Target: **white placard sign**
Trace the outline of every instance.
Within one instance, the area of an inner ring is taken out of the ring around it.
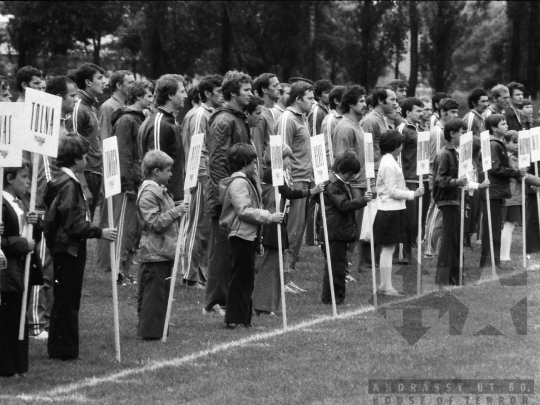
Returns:
[[[22,149],[31,152],[53,157],[57,157],[60,129],[60,125],[62,98],[51,94],[29,88],[27,88],[25,94],[23,122],[23,135],[17,138],[17,145]]]
[[[18,167],[22,166],[22,150],[17,144],[16,138],[22,136],[23,126],[22,128],[23,121],[24,107],[24,103],[12,103],[6,102],[1,104],[0,113],[0,167]]]
[[[534,162],[540,161],[540,127],[535,127],[530,130],[530,140],[531,148],[531,161]]]
[[[459,164],[458,177],[462,177],[462,176],[470,173],[473,169],[472,157],[473,151],[473,136],[472,132],[468,132],[465,134],[460,136],[460,141],[459,160]]]
[[[282,154],[282,138],[279,134],[274,136],[270,136],[270,149],[271,159],[272,181],[272,185],[275,187],[282,186],[284,183],[284,174]]]
[[[200,133],[191,137],[191,141],[186,168],[186,173],[184,185],[184,190],[187,190],[196,186],[197,184],[199,169],[200,161],[200,157],[204,140],[204,133]]]
[[[104,183],[105,197],[108,198],[120,193],[121,193],[121,178],[119,157],[118,148],[117,137],[113,136],[103,140],[103,145]]]
[[[319,184],[329,180],[328,169],[326,157],[325,143],[324,134],[319,134],[310,138],[311,143],[312,161],[314,174],[314,178],[315,184]]]
[[[490,141],[490,136],[489,131],[484,131],[480,133],[481,146],[482,164],[483,171],[486,172],[492,168],[491,154]]]
[[[425,175],[429,175],[430,167],[429,168],[430,150],[430,131],[424,131],[418,132],[417,143],[417,175],[420,176]]]
[[[519,168],[525,168],[530,166],[531,158],[530,130],[518,131],[518,151],[519,159],[518,164]]]
[[[372,133],[364,132],[364,144],[365,164],[366,178],[375,178],[375,164],[374,159],[373,142],[373,138]]]

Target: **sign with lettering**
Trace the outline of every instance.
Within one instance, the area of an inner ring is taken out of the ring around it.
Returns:
[[[531,154],[531,160],[532,162],[536,162],[540,160],[540,127],[535,127],[530,130],[530,134]]]
[[[1,103],[0,114],[0,167],[18,167],[22,166],[22,149],[18,146],[17,138],[23,136],[23,127],[24,103],[15,103],[6,102]]]
[[[459,164],[458,177],[462,177],[462,176],[470,173],[473,169],[472,157],[473,153],[473,133],[470,131],[460,137],[459,158]]]
[[[319,134],[314,136],[310,139],[311,143],[312,161],[313,168],[314,172],[314,178],[315,184],[319,184],[329,180],[328,169],[326,157],[325,143],[324,134]]]
[[[484,172],[486,172],[492,168],[491,155],[490,140],[490,136],[489,131],[484,131],[480,133],[481,146],[482,162],[482,167]]]
[[[270,148],[271,158],[272,180],[272,185],[275,187],[282,186],[284,183],[284,172],[282,154],[282,138],[279,134],[274,136],[270,136]]]
[[[417,175],[420,176],[424,175],[428,175],[430,170],[429,166],[430,152],[430,131],[424,131],[418,132],[417,143]]]
[[[60,128],[60,122],[62,101],[61,97],[50,94],[29,88],[27,88],[25,94],[23,122],[23,135],[17,138],[17,143],[20,148],[24,150],[52,157],[57,157]]]
[[[531,158],[531,151],[530,130],[518,131],[518,164],[519,168],[526,168],[530,166]]]
[[[104,181],[105,197],[108,198],[120,193],[121,193],[121,178],[119,157],[118,148],[117,137],[113,136],[103,140],[103,147]]]
[[[188,190],[196,186],[199,172],[200,159],[202,148],[204,141],[204,133],[200,133],[192,136],[191,141],[186,168],[186,175],[184,185],[184,190]]]
[[[365,162],[366,178],[375,178],[375,164],[374,159],[373,142],[373,138],[372,133],[365,132],[364,135],[364,144]]]

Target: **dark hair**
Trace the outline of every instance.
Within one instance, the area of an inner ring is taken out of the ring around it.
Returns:
[[[366,90],[362,86],[356,85],[352,85],[347,88],[341,99],[342,103],[342,108],[343,112],[348,113],[351,105],[356,105],[361,97],[366,95]]]
[[[279,89],[280,96],[283,96],[285,88],[286,89],[291,87],[291,84],[286,82],[284,82],[279,84],[280,86],[280,91]]]
[[[336,99],[340,102],[341,102],[343,94],[344,94],[347,88],[346,86],[336,86],[330,91],[329,96],[330,108],[334,110],[337,106],[337,104],[333,101]]]
[[[249,114],[253,114],[259,105],[264,105],[264,102],[262,98],[256,95],[252,95],[249,100],[249,102],[243,109],[243,111],[248,113]]]
[[[435,93],[431,99],[432,101],[432,107],[435,111],[435,109],[439,110],[438,109],[436,105],[437,104],[443,99],[448,98],[451,96],[447,93],[441,92],[437,93]]]
[[[317,102],[324,92],[330,92],[334,86],[333,85],[329,80],[323,79],[325,80],[319,80],[315,83],[313,89],[314,93],[314,97]]]
[[[7,180],[8,175],[11,175],[13,179],[16,178],[19,172],[25,169],[29,170],[30,165],[29,161],[23,158],[22,161],[22,166],[20,167],[5,167],[3,171],[3,182],[5,188],[8,184],[9,184]]]
[[[492,114],[486,118],[485,122],[485,126],[487,130],[489,130],[489,134],[493,134],[493,128],[498,126],[501,121],[506,121],[506,119],[504,115],[500,114]]]
[[[169,100],[169,96],[175,95],[179,87],[179,83],[185,84],[185,79],[180,75],[174,75],[168,74],[163,76],[156,82],[155,91],[155,101],[157,106],[163,106]]]
[[[59,140],[58,153],[56,162],[58,167],[70,167],[75,165],[77,160],[82,159],[89,150],[89,144],[85,138],[75,133],[68,133],[68,134],[61,136]]]
[[[231,100],[232,94],[234,93],[238,94],[241,88],[241,84],[251,84],[252,80],[249,75],[235,70],[227,72],[223,80],[222,85],[222,93],[225,100],[227,101]]]
[[[70,69],[66,74],[67,77],[75,83],[76,83],[76,79],[75,74],[77,70],[78,69]]]
[[[450,98],[441,100],[439,106],[439,110],[443,110],[446,112],[453,109],[459,109],[459,106],[458,102],[453,99]]]
[[[290,106],[298,98],[302,99],[306,94],[306,92],[311,91],[313,91],[313,86],[306,82],[302,81],[297,81],[291,85],[291,89],[289,97],[288,105]]]
[[[198,84],[197,86],[192,86],[187,92],[187,103],[190,107],[193,103],[199,104],[201,100],[200,95],[198,88]]]
[[[96,73],[105,74],[104,70],[100,67],[94,64],[90,63],[85,63],[78,67],[75,73],[75,82],[78,88],[82,90],[86,89],[86,80],[92,81]]]
[[[268,88],[270,84],[270,80],[275,77],[276,77],[276,75],[272,73],[263,73],[254,80],[252,86],[252,91],[260,97],[263,97],[264,93],[263,90],[264,88]]]
[[[117,90],[116,86],[118,83],[122,83],[125,77],[126,76],[133,75],[133,73],[127,70],[119,70],[112,73],[110,79],[110,88],[113,93]]]
[[[512,141],[512,137],[513,138],[517,139],[518,137],[519,136],[517,131],[513,130],[509,130],[504,136],[505,140],[507,143]]]
[[[404,80],[400,79],[396,79],[391,81],[385,85],[395,91],[396,91],[400,88],[404,88],[402,87],[408,88],[408,82]]]
[[[375,107],[381,103],[385,103],[388,96],[387,90],[391,90],[393,91],[391,88],[387,87],[377,87],[373,90],[372,95],[373,108],[374,107]]]
[[[372,95],[370,95],[366,97],[366,105],[367,107],[371,106],[373,109],[373,99]]]
[[[143,159],[141,167],[144,174],[145,178],[149,178],[152,174],[153,170],[157,168],[160,171],[162,171],[169,167],[172,167],[173,163],[173,159],[169,155],[162,151],[155,149],[153,150],[149,150],[145,155]]]
[[[146,93],[146,90],[150,90],[150,85],[148,82],[138,81],[134,81],[128,88],[128,92],[127,105],[132,105],[137,102],[139,97],[144,97]]]
[[[230,172],[233,173],[239,171],[253,162],[257,157],[255,149],[252,145],[245,143],[237,143],[228,149],[226,154],[227,164]]]
[[[389,130],[380,135],[379,144],[381,155],[392,153],[402,145],[404,141],[404,136],[397,130]]]
[[[513,94],[515,90],[519,90],[525,93],[525,89],[524,85],[516,82],[512,82],[508,84],[507,84],[506,88],[507,87],[509,91],[510,97],[513,97]]]
[[[452,118],[445,124],[444,129],[444,137],[449,143],[451,139],[451,133],[454,132],[459,131],[462,129],[466,129],[467,125],[462,119],[458,118]]]
[[[213,75],[208,75],[201,78],[197,86],[199,92],[200,98],[202,102],[206,102],[208,98],[205,96],[205,91],[212,93],[215,87],[222,87],[223,78],[222,76],[215,74]]]
[[[476,88],[472,90],[472,91],[469,95],[467,101],[468,99],[468,105],[470,109],[473,109],[475,106],[479,101],[482,96],[488,96],[488,95],[487,91],[481,88]]]
[[[16,87],[19,92],[23,92],[24,90],[21,83],[25,83],[28,85],[31,81],[34,76],[41,78],[42,76],[42,72],[32,66],[25,66],[17,71],[16,78]]]
[[[419,99],[414,97],[409,97],[411,98],[406,98],[403,102],[401,106],[403,117],[407,117],[407,111],[411,111],[412,112],[414,106],[417,106],[422,108],[424,107],[424,103]]]
[[[1,90],[5,90],[9,87],[9,83],[6,77],[2,76],[0,76],[0,86]]]
[[[65,98],[67,94],[68,88],[67,89],[68,84],[72,84],[76,87],[75,83],[70,79],[66,76],[57,76],[52,78],[47,81],[47,85],[45,91],[47,93],[55,95],[59,95],[63,98]]]
[[[359,173],[361,168],[361,165],[359,160],[356,156],[354,152],[350,151],[344,151],[336,156],[332,169],[336,173],[340,174],[344,174],[351,173],[355,175]]]

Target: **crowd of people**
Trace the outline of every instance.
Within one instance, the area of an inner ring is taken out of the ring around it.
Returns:
[[[427,257],[436,257],[436,283],[443,291],[459,284],[461,192],[465,193],[465,244],[472,247],[474,234],[481,243],[480,268],[489,264],[490,251],[487,206],[490,210],[495,265],[510,260],[512,233],[525,208],[527,216],[527,253],[540,251],[540,238],[536,194],[540,183],[532,168],[517,168],[517,132],[540,125],[522,85],[514,82],[487,90],[476,88],[468,96],[469,111],[462,119],[458,118],[459,102],[442,92],[430,97],[407,97],[407,81],[395,80],[368,93],[361,85],[335,86],[329,81],[294,78],[282,83],[275,74],[264,73],[255,78],[237,71],[203,77],[190,86],[182,75],[166,74],[154,82],[136,81],[131,71],[113,71],[108,80],[112,96],[99,106],[107,80],[103,68],[86,62],[62,76],[44,78],[39,70],[28,65],[17,72],[18,102],[24,102],[27,87],[62,97],[60,139],[57,159],[41,156],[36,168],[27,152],[22,167],[4,169],[1,248],[7,259],[7,268],[1,270],[0,341],[0,376],[23,375],[28,369],[28,336],[48,342],[48,355],[56,359],[77,359],[79,352],[78,316],[86,261],[86,239],[97,238],[97,268],[111,272],[110,244],[116,240],[119,266],[118,285],[138,284],[138,336],[148,341],[162,338],[181,219],[185,217],[182,280],[190,288],[206,290],[203,314],[222,315],[228,329],[251,327],[253,315],[274,317],[280,308],[279,233],[284,257],[285,292],[292,294],[307,292],[293,281],[302,245],[321,245],[325,264],[321,284],[321,302],[332,304],[328,260],[331,264],[336,304],[344,303],[347,282],[354,282],[352,264],[355,253],[360,273],[376,264],[380,270],[379,294],[402,296],[392,285],[392,265],[410,263],[419,232],[423,238]],[[114,228],[108,228],[107,204],[103,204],[103,139],[117,137],[123,192],[113,197]],[[324,134],[329,172],[327,184],[314,184],[309,137]],[[184,191],[185,168],[192,137],[202,133],[204,137],[196,187]],[[281,135],[284,183],[274,192],[269,145],[271,135]],[[33,251],[25,340],[17,340],[24,287],[24,259]],[[430,132],[430,176],[417,176],[417,133]],[[458,177],[460,136],[473,132],[473,172]],[[480,133],[488,130],[493,167],[485,174],[481,164]],[[367,177],[363,134],[372,133],[375,178]],[[36,212],[28,212],[31,172],[37,171]],[[8,80],[0,76],[0,102],[12,102]],[[321,209],[323,198],[328,238],[324,238]],[[136,257],[141,264],[137,276],[131,269]],[[27,224],[34,225],[34,238],[27,237]],[[521,206],[522,192],[528,195],[526,206]],[[371,254],[371,238],[376,246],[374,258]],[[523,177],[528,189],[520,188]],[[425,226],[418,230],[419,217]],[[487,202],[485,189],[491,189]],[[100,217],[94,219],[98,205]]]

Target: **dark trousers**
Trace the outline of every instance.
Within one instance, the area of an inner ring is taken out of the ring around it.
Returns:
[[[459,285],[459,279],[460,227],[460,206],[453,205],[439,207],[443,217],[441,244],[441,248],[438,257],[435,280],[437,285]]]
[[[424,238],[425,234],[425,225],[427,221],[427,217],[429,209],[431,202],[431,192],[428,181],[424,181],[423,183],[424,189],[424,195],[421,197],[423,201],[422,210],[422,223],[423,225],[421,230],[419,231],[422,231],[422,239]]]
[[[418,231],[418,225],[419,205],[417,199],[411,200],[406,200],[405,231],[405,238],[403,242],[403,261],[408,263],[411,259],[412,249],[413,245],[416,246]],[[414,183],[406,183],[406,187],[410,190],[415,191],[419,188],[418,184]]]
[[[164,261],[162,262],[143,262],[140,270],[139,279],[138,304],[137,311],[139,317],[138,330],[138,336],[145,338],[155,339],[162,337],[163,333],[169,296],[173,261]]]
[[[28,372],[28,325],[25,325],[25,329],[24,340],[18,341],[19,329],[23,292],[1,292],[0,319],[0,375],[10,376],[14,374],[20,374]]]
[[[101,175],[89,172],[84,172],[85,177],[89,190],[92,195],[92,200],[89,204],[89,209],[90,213],[91,221],[93,221],[95,211],[100,199],[100,196],[102,184],[102,177]]]
[[[500,200],[490,199],[490,203],[493,238],[494,254],[495,264],[498,268],[500,265],[500,253],[502,229],[502,209],[504,200]],[[482,243],[480,263],[480,268],[484,267],[486,263],[490,264],[491,262],[490,242],[489,237],[489,229],[486,199],[482,203]]]
[[[332,269],[334,291],[336,302],[336,304],[341,304],[345,299],[346,286],[347,254],[347,242],[339,241],[330,241],[329,243],[330,257]],[[323,243],[322,248],[323,254],[326,260],[324,271],[322,291],[321,299],[324,304],[331,304],[331,295],[328,268],[325,245]]]
[[[534,194],[528,194],[526,202],[526,253],[529,254],[535,253],[540,251],[540,235],[538,213],[538,207],[537,202],[536,193]]]
[[[86,244],[81,245],[77,258],[67,254],[57,254],[53,256],[54,276],[55,280],[53,290],[54,298],[54,302],[51,313],[48,343],[48,353],[51,358],[77,358],[79,354],[79,326],[78,319],[86,258]]]
[[[237,237],[232,237],[229,239],[232,256],[232,265],[226,305],[225,323],[239,323],[247,325],[251,324],[252,310],[252,296],[254,288],[255,245],[257,243]]]
[[[213,217],[211,220],[210,238],[208,248],[208,263],[205,305],[205,309],[210,310],[217,304],[221,306],[225,306],[227,298],[227,293],[229,286],[231,270],[231,263],[230,258],[231,254],[230,245],[227,236],[221,230],[218,217]]]

